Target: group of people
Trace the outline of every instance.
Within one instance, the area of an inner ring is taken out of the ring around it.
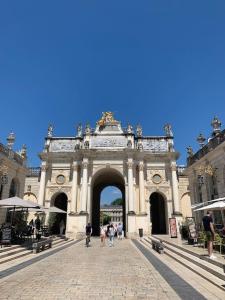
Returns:
[[[112,223],[104,226],[102,225],[100,228],[100,240],[101,246],[105,246],[106,244],[106,240],[108,237],[108,243],[109,247],[115,246],[114,245],[114,239],[116,235],[119,240],[122,240],[124,236],[123,226],[120,222],[117,226]],[[92,228],[90,223],[88,223],[86,227],[86,246],[88,246],[90,242],[90,237],[92,233]]]

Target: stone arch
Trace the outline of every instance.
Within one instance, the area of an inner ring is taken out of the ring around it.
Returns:
[[[150,218],[152,225],[152,234],[167,234],[167,229],[168,211],[166,197],[163,192],[159,191],[155,191],[150,194],[149,200],[150,202]]]
[[[189,192],[185,192],[182,196],[180,200],[180,202],[181,212],[184,218],[188,217],[192,217],[191,201],[190,194]]]
[[[118,169],[109,167],[104,167],[95,172],[91,180],[91,191],[90,216],[90,220],[92,224],[93,231],[93,235],[99,235],[100,223],[100,196],[103,189],[108,186],[114,186],[118,188],[121,192],[123,200],[123,222],[124,232],[126,229],[126,217],[125,219],[126,214],[125,191],[125,180],[123,175]]]
[[[57,234],[65,234],[66,230],[67,220],[67,214],[61,213],[50,213],[50,218],[53,217],[51,229],[52,233]],[[54,206],[67,212],[68,204],[68,197],[66,193],[62,192],[58,191],[60,192],[57,192],[51,197],[50,206]],[[61,228],[64,227],[63,232],[61,232],[60,228]]]
[[[15,178],[12,178],[10,185],[9,192],[9,197],[19,196],[20,187],[20,183],[18,178],[17,177],[13,177]]]

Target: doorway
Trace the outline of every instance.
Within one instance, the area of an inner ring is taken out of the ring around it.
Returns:
[[[155,192],[151,194],[150,199],[150,215],[152,226],[152,234],[165,234],[167,233],[166,226],[166,213],[165,200],[163,196],[159,193]]]

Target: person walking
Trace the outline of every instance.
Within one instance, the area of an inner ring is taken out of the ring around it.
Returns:
[[[117,227],[117,235],[118,239],[122,240],[122,235],[123,227],[121,223],[119,223]]]
[[[215,233],[212,216],[212,212],[211,211],[207,211],[207,213],[203,218],[202,220],[204,229],[206,236],[207,244],[208,254],[210,259],[214,259],[217,257],[213,255],[213,242],[215,238]]]
[[[101,226],[100,229],[100,235],[101,245],[102,247],[105,246],[106,232],[104,226]]]
[[[108,232],[109,238],[109,244],[110,248],[112,246],[114,246],[114,239],[115,231],[113,225],[111,224],[109,228],[109,234]]]
[[[34,223],[35,223],[35,229],[36,239],[38,242],[41,238],[41,222],[38,214],[37,217]]]
[[[91,234],[92,234],[92,227],[90,223],[89,222],[86,226],[85,230],[86,234],[86,247],[89,247]]]
[[[60,235],[63,235],[64,234],[65,226],[65,225],[63,218],[60,222],[59,226],[60,230]]]

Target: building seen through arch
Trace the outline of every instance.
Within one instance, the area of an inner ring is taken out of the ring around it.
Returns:
[[[181,197],[188,192],[188,183],[182,170],[177,167],[178,152],[175,150],[173,133],[169,124],[164,125],[164,133],[160,136],[145,136],[140,125],[135,128],[128,124],[127,128],[123,128],[120,122],[116,120],[111,112],[105,112],[97,122],[95,128],[91,128],[89,124],[84,127],[78,125],[76,134],[71,137],[58,137],[54,134],[52,125],[49,127],[43,150],[40,154],[41,161],[40,176],[36,177],[36,188],[30,177],[27,179],[26,186],[31,185],[31,191],[38,189],[37,198],[40,205],[50,206],[55,196],[63,193],[67,198],[66,235],[72,237],[78,237],[84,234],[86,223],[91,221],[94,234],[99,234],[100,219],[100,199],[102,191],[109,185],[119,189],[122,195],[122,215],[125,234],[129,237],[136,236],[142,227],[145,234],[169,234],[169,218],[173,217],[177,219],[177,224],[182,221],[181,208]]]

